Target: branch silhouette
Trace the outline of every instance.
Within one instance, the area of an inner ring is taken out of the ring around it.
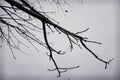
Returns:
[[[55,29],[60,35],[61,33],[67,36],[69,43],[71,52],[73,49],[73,45],[77,45],[81,50],[81,47],[85,48],[88,51],[98,60],[104,63],[105,65],[105,69],[106,69],[108,64],[113,60],[115,59],[113,58],[108,61],[106,61],[99,57],[90,49],[89,49],[85,43],[87,42],[89,43],[102,44],[99,42],[87,40],[89,39],[84,37],[77,35],[80,34],[90,29],[88,28],[80,32],[74,33],[67,30],[57,24],[51,20],[50,19],[50,18],[45,16],[45,14],[43,14],[38,11],[27,2],[25,1],[27,0],[18,0],[20,1],[12,0],[3,0],[10,4],[10,6],[1,6],[0,4],[0,8],[7,14],[1,15],[0,16],[0,23],[1,23],[7,26],[8,30],[8,34],[5,34],[2,28],[3,27],[0,27],[0,31],[1,35],[0,38],[6,41],[8,44],[12,52],[14,58],[16,58],[14,54],[12,49],[14,48],[20,50],[22,53],[22,50],[16,45],[14,41],[11,37],[12,36],[18,41],[16,42],[22,43],[20,44],[24,45],[24,43],[18,40],[16,36],[15,36],[11,30],[12,27],[20,36],[22,36],[24,39],[29,40],[27,41],[36,48],[34,49],[38,49],[33,45],[31,40],[32,40],[41,45],[47,49],[48,49],[49,53],[46,54],[49,56],[50,61],[52,61],[55,67],[54,69],[48,69],[48,71],[57,71],[58,73],[58,77],[62,76],[61,75],[61,73],[65,72],[71,69],[79,68],[80,66],[71,67],[65,68],[59,67],[56,62],[53,55],[53,52],[57,53],[59,55],[63,55],[67,52],[58,51],[51,46],[49,42],[49,40],[47,36],[47,29],[45,28],[48,28],[52,31],[50,32],[55,32],[51,29]],[[31,19],[26,19],[21,17],[16,13],[14,13],[18,11],[16,10],[20,10],[37,19],[42,22],[42,28],[39,27],[28,21]],[[41,31],[43,34],[44,38],[44,42],[42,41],[29,31],[31,30],[36,31]],[[13,20],[18,26],[15,25],[8,22],[5,19]],[[21,21],[22,21],[32,26],[33,27],[30,27],[25,24],[18,22]],[[7,15],[10,17],[3,17]],[[14,12],[12,11],[13,9],[14,11]],[[17,17],[14,17],[15,15]],[[14,16],[12,16],[13,14]],[[30,30],[28,30],[29,28]]]

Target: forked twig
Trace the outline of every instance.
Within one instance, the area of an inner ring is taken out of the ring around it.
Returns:
[[[105,69],[106,69],[108,64],[113,60],[115,59],[113,58],[108,61],[106,61],[97,56],[92,50],[87,47],[86,42],[91,43],[102,44],[99,42],[87,40],[89,39],[82,36],[77,35],[84,32],[85,32],[89,30],[89,28],[86,29],[80,32],[74,33],[67,30],[60,26],[54,22],[48,17],[44,14],[41,13],[32,7],[29,3],[30,2],[26,2],[26,0],[18,0],[20,1],[12,0],[4,0],[10,4],[9,6],[1,6],[0,4],[0,8],[6,13],[7,13],[7,17],[3,15],[2,14],[2,18],[0,15],[0,23],[2,23],[2,24],[7,26],[5,26],[8,30],[8,34],[5,34],[3,31],[2,27],[0,25],[0,34],[1,32],[0,38],[6,41],[8,44],[12,52],[13,47],[19,50],[20,50],[11,37],[12,36],[16,39],[19,44],[20,41],[15,37],[10,30],[10,28],[14,29],[17,33],[18,34],[25,39],[29,41],[28,42],[32,44],[31,40],[43,46],[47,49],[48,49],[49,53],[47,53],[50,59],[53,63],[55,67],[54,69],[48,69],[48,71],[57,71],[58,73],[58,77],[62,76],[61,75],[61,73],[65,72],[71,69],[79,68],[79,66],[72,67],[66,68],[62,68],[58,66],[54,58],[53,53],[53,52],[59,54],[57,55],[62,55],[66,53],[67,52],[62,52],[62,50],[57,51],[57,50],[52,47],[49,42],[49,40],[47,36],[47,29],[45,28],[49,28],[53,33],[55,29],[60,35],[61,33],[64,34],[68,39],[71,52],[72,51],[74,47],[73,48],[73,44],[78,46],[81,50],[81,47],[85,48],[88,51],[98,60],[104,63],[105,65]],[[37,19],[41,21],[42,23],[42,29],[25,19],[21,17],[16,13],[18,9],[26,13],[30,16],[32,16]],[[39,32],[39,30],[43,30],[44,42],[43,42],[32,33],[31,34],[30,30],[36,31],[35,30],[36,28]],[[9,22],[5,21],[5,18],[9,18],[8,19],[13,21],[18,25],[15,25]],[[57,0],[56,4],[57,4],[58,7],[58,3],[60,7],[62,10],[61,4],[59,0]],[[28,24],[29,24],[27,27],[27,25],[20,22],[18,21],[22,21]],[[29,26],[30,24],[33,28],[29,27]],[[15,46],[12,45],[14,44]],[[13,55],[15,58],[14,54]],[[34,27],[35,29],[33,29]],[[17,17],[14,17],[15,16]]]

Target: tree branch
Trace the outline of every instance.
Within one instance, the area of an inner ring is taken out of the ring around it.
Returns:
[[[42,14],[31,6],[31,5],[24,0],[19,0],[20,2],[15,1],[17,0],[4,0],[7,2],[12,6],[11,8],[15,10],[13,11],[16,11],[16,7],[17,8],[31,16],[32,16],[41,21],[42,23],[43,34],[45,43],[44,43],[41,41],[26,28],[25,29],[25,25],[22,24],[17,21],[14,17],[9,14],[10,11],[6,9],[2,6],[0,6],[7,14],[12,20],[20,26],[20,27],[15,26],[5,21],[4,21],[2,17],[0,17],[0,22],[6,25],[14,28],[18,34],[19,34],[26,39],[31,43],[29,39],[33,40],[34,41],[43,46],[49,50],[49,54],[48,55],[50,59],[54,63],[55,67],[56,68],[51,70],[49,69],[47,70],[51,71],[55,71],[56,69],[58,73],[58,77],[62,76],[61,75],[61,73],[65,72],[70,69],[78,68],[79,66],[67,68],[60,68],[57,64],[53,56],[53,52],[54,52],[61,55],[61,54],[64,55],[61,53],[61,49],[60,51],[58,51],[51,47],[47,38],[47,34],[46,27],[47,27],[53,32],[52,28],[50,27],[53,27],[58,33],[66,35],[70,43],[70,48],[72,52],[73,47],[73,43],[74,44],[81,48],[82,45],[82,47],[83,47],[88,51],[98,60],[104,63],[105,63],[105,69],[106,69],[108,64],[113,60],[115,59],[113,58],[108,61],[106,61],[100,58],[90,49],[89,49],[85,43],[86,42],[92,43],[101,44],[101,43],[94,41],[89,41],[88,38],[83,37],[78,35],[80,33],[86,32],[89,28],[87,28],[87,29],[80,32],[74,33],[67,30],[63,28],[57,24],[55,23],[49,18]],[[37,27],[30,23],[28,21],[21,17],[16,15],[17,17],[31,25],[39,29],[40,30],[42,30],[38,27]],[[0,35],[4,34],[2,32],[1,26],[0,29],[2,34]],[[58,2],[55,3],[58,4],[59,4],[59,0]],[[10,40],[11,39],[7,39],[5,40]],[[10,12],[13,14],[15,13]],[[10,34],[6,35],[9,36],[9,35]],[[61,3],[60,6],[61,8]],[[9,42],[11,41],[7,41]],[[81,44],[81,46],[79,45]],[[9,44],[10,46],[10,43]],[[10,47],[11,49],[11,46]]]

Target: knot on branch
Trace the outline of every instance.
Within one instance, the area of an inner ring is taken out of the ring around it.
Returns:
[[[115,59],[113,58],[108,61],[103,63],[105,63],[105,69],[107,69],[107,65],[111,64],[109,63]]]

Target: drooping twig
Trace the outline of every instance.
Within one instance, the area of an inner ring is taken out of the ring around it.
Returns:
[[[50,70],[49,68],[48,71],[53,71],[57,70],[58,73],[58,77],[62,76],[61,75],[61,73],[65,72],[69,69],[79,68],[78,67],[80,66],[75,67],[65,68],[59,68],[53,56],[52,49],[49,44],[47,37],[46,28],[45,22],[43,20],[42,23],[43,29],[44,39],[46,44],[48,48],[50,54],[48,55],[50,59],[50,61],[51,59],[55,66],[55,69]],[[62,70],[62,71],[61,72],[61,70]]]
[[[66,38],[67,36],[69,43],[70,41],[70,46],[71,52],[73,48],[73,44],[76,45],[81,48],[82,47],[86,49],[88,51],[98,60],[104,63],[105,65],[105,69],[106,69],[108,64],[113,60],[115,59],[113,58],[108,61],[106,61],[100,58],[90,49],[89,49],[85,43],[86,42],[100,44],[101,46],[101,43],[99,42],[87,40],[89,39],[82,36],[77,35],[84,32],[85,32],[90,28],[87,28],[87,29],[80,32],[74,33],[67,30],[57,24],[51,20],[50,19],[50,18],[45,16],[45,14],[42,14],[33,7],[28,3],[24,0],[19,0],[19,2],[14,0],[4,0],[7,2],[11,5],[11,9],[15,10],[14,11],[14,12],[12,12],[4,7],[5,6],[0,6],[4,12],[6,12],[9,17],[7,17],[12,19],[10,20],[12,20],[19,26],[17,26],[6,21],[5,21],[3,16],[1,17],[0,18],[0,22],[5,25],[6,25],[9,31],[8,30],[7,39],[4,33],[4,35],[3,34],[1,26],[0,28],[1,36],[3,36],[5,37],[1,37],[1,39],[4,38],[9,44],[10,48],[13,46],[11,45],[12,39],[10,37],[11,34],[10,31],[9,27],[14,28],[15,31],[25,39],[29,41],[31,44],[31,40],[32,40],[48,49],[49,53],[50,54],[47,54],[55,66],[55,68],[53,69],[47,69],[50,71],[57,71],[58,73],[58,77],[62,76],[61,75],[61,73],[65,72],[70,69],[74,69],[79,67],[79,66],[67,68],[62,68],[58,66],[54,58],[53,53],[54,52],[60,55],[66,54],[65,53],[64,51],[62,54],[62,50],[58,51],[50,46],[49,41],[47,38],[47,28],[46,30],[47,26],[52,32],[55,32],[51,29],[55,29],[58,33],[66,35]],[[33,24],[29,22],[25,19],[13,13],[17,10],[18,9],[26,13],[31,16],[32,16],[42,22],[42,27],[44,39],[44,42],[43,42],[34,35],[28,30],[28,28],[32,30],[31,28],[26,25],[19,22],[18,20],[22,20],[23,21],[29,24],[30,25],[34,26],[34,28],[38,28],[36,29],[40,30],[42,29],[33,25]],[[17,19],[12,16],[12,14],[16,15],[18,19],[17,21]],[[59,3],[59,1],[59,0],[58,1],[57,3],[56,1],[57,6]],[[61,5],[60,3],[60,8],[62,8]]]

